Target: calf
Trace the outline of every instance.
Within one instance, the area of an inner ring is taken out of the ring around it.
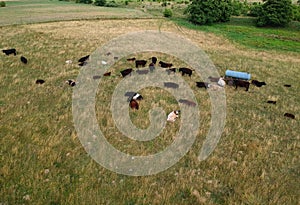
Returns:
[[[174,65],[171,63],[166,63],[162,61],[159,61],[159,65],[163,68],[170,68]]]
[[[147,62],[146,60],[136,60],[135,62],[136,68],[141,67],[139,66],[144,67],[145,67],[145,66]]]
[[[67,84],[73,87],[74,86],[76,85],[76,82],[73,80],[70,79],[66,81],[66,85]]]
[[[285,113],[284,116],[292,119],[295,119],[295,115],[294,115],[290,113]]]
[[[164,87],[176,89],[179,88],[179,85],[175,83],[171,82],[164,82]]]
[[[196,103],[195,102],[183,99],[180,99],[179,102],[185,104],[189,106],[195,107],[196,105]]]
[[[172,111],[171,114],[170,112],[167,118],[167,121],[174,122],[175,122],[176,118],[180,117],[179,116],[180,110],[174,110],[176,111]]]
[[[27,64],[28,60],[23,56],[21,56],[20,59],[22,63]]]
[[[1,51],[7,55],[14,54],[15,57],[16,55],[16,49],[14,48],[10,48],[12,49],[5,49]]]
[[[36,84],[41,84],[45,83],[45,80],[41,79],[37,79],[36,82]]]
[[[256,86],[257,87],[263,87],[261,86],[266,85],[266,83],[265,82],[261,82],[256,80],[252,80],[251,83],[252,84]]]
[[[205,88],[206,90],[209,86],[209,83],[205,82],[196,82],[196,86],[200,88]]]
[[[111,76],[111,72],[107,72],[102,75],[104,76]]]
[[[250,90],[249,89],[250,83],[247,81],[240,80],[234,79],[233,81],[236,88],[237,90],[238,87],[242,87],[246,88],[246,91]]]
[[[130,74],[131,76],[131,71],[132,73],[133,69],[129,68],[121,71],[120,72],[122,76],[123,77],[124,77]]]
[[[184,76],[186,74],[190,76],[190,78],[192,74],[192,70],[188,68],[179,68],[179,72],[182,72],[182,76]]]
[[[137,101],[133,99],[131,100],[130,101],[129,105],[131,109],[135,109],[138,110],[139,109],[139,105]]]

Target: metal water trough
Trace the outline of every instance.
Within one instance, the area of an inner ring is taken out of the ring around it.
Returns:
[[[231,78],[245,80],[250,80],[251,78],[251,74],[244,72],[235,71],[231,70],[226,70],[225,75],[226,78]]]

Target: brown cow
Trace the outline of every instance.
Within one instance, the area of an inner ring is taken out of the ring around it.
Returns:
[[[159,65],[163,68],[170,68],[174,65],[171,63],[166,63],[162,61],[159,61]]]
[[[250,83],[247,81],[240,80],[234,79],[233,81],[236,88],[237,90],[237,87],[242,87],[246,88],[246,91],[250,90],[249,89]]]
[[[133,99],[131,99],[129,105],[131,108],[131,109],[135,109],[138,110],[139,109],[139,105],[137,101]]]

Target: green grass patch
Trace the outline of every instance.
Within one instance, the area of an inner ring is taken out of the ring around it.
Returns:
[[[300,28],[299,30],[300,22],[294,22],[290,27],[284,28],[259,28],[255,27],[253,18],[243,18],[233,17],[230,22],[226,23],[220,23],[214,24],[210,26],[198,26],[193,24],[189,22],[183,18],[178,18],[173,20],[179,25],[192,29],[199,30],[207,32],[211,32],[218,35],[221,35],[235,43],[243,46],[249,48],[260,50],[271,50],[287,52],[300,52]]]

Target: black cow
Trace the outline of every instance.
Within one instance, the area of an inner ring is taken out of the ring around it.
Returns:
[[[240,80],[236,79],[234,79],[233,82],[237,90],[238,87],[242,87],[246,88],[246,91],[250,90],[249,89],[250,83],[247,81]]]
[[[207,89],[209,85],[209,83],[205,82],[196,82],[196,86],[200,88],[204,88]]]
[[[164,87],[176,89],[179,88],[179,85],[175,83],[171,82],[164,82]]]
[[[16,49],[14,48],[10,48],[12,49],[5,49],[1,51],[7,55],[14,54],[15,57],[16,55]]]
[[[171,63],[166,63],[162,61],[159,61],[159,65],[163,68],[170,68],[174,65]]]
[[[285,87],[291,87],[291,85],[289,84],[284,84]]]
[[[22,63],[27,64],[28,60],[23,56],[21,56],[20,59]]]
[[[272,104],[276,104],[276,101],[268,100],[267,103]]]
[[[128,58],[127,61],[135,61],[137,59],[134,57],[132,58]]]
[[[284,116],[292,119],[295,119],[295,115],[294,115],[290,113],[285,113]]]
[[[156,57],[152,57],[151,60],[153,64],[156,64],[157,60],[157,58]]]
[[[78,61],[78,62],[82,63],[87,61],[89,59],[90,55],[86,55],[88,56],[81,57]]]
[[[132,73],[131,72],[134,70],[131,68],[126,69],[121,71],[120,72],[123,78],[124,77],[128,75]]]
[[[107,72],[102,75],[104,76],[111,76],[111,72]]]
[[[45,80],[41,79],[37,79],[36,82],[36,84],[41,84],[45,83]]]
[[[266,85],[266,83],[265,82],[261,82],[257,80],[252,80],[251,83],[252,84],[256,86],[257,87],[263,87],[261,86]]]
[[[192,74],[192,70],[188,68],[179,68],[179,72],[182,72],[182,76],[184,76],[186,74],[190,76],[190,78]]]
[[[139,66],[144,67],[145,67],[145,66],[147,62],[146,60],[136,60],[135,62],[136,68],[141,67]]]

